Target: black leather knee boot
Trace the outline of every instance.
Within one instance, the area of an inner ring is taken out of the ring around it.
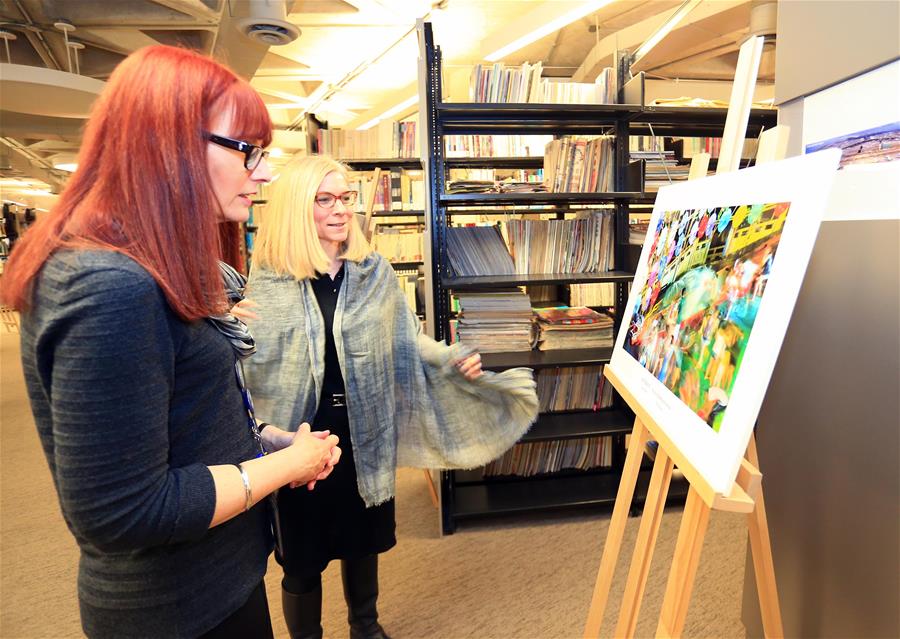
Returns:
[[[350,639],[390,639],[378,621],[377,605],[378,591],[378,560],[377,553],[357,560],[342,560],[341,564],[344,593],[348,608],[348,620],[350,627]]]
[[[282,594],[283,614],[291,639],[323,639],[323,629],[321,625],[322,595],[321,581],[316,589],[299,594],[292,593],[282,588]]]

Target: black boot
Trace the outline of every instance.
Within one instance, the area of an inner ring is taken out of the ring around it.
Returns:
[[[390,639],[378,621],[377,605],[378,591],[378,562],[377,553],[357,560],[342,560],[341,564],[344,593],[348,608],[348,620],[350,627],[350,639]]]
[[[283,588],[282,593],[283,614],[291,639],[323,639],[323,629],[321,625],[322,595],[321,582],[318,587],[310,591],[300,594],[291,593]]]

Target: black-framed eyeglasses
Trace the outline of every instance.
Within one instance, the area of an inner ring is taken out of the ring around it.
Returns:
[[[206,138],[211,142],[226,148],[238,151],[245,155],[244,165],[247,170],[252,171],[258,167],[263,158],[267,157],[270,153],[259,146],[251,144],[245,141],[233,139],[226,137],[210,133],[206,133]]]
[[[327,209],[332,209],[335,205],[338,199],[342,202],[344,206],[350,208],[355,204],[358,198],[358,191],[350,190],[338,195],[333,194],[326,192],[320,192],[315,195],[315,203],[321,207]]]

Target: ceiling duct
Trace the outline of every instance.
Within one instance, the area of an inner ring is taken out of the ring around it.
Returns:
[[[246,0],[247,11],[250,16],[236,20],[236,26],[245,36],[265,46],[279,46],[288,44],[298,38],[300,34],[300,29],[286,20],[287,9],[285,0]]]

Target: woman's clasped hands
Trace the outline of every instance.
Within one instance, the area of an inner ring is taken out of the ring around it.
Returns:
[[[341,453],[339,438],[328,431],[312,431],[309,423],[303,423],[295,433],[289,432],[272,425],[267,425],[260,434],[268,452],[287,451],[291,455],[296,474],[290,485],[291,489],[305,484],[309,490],[313,490],[317,482],[326,479],[340,459]]]

